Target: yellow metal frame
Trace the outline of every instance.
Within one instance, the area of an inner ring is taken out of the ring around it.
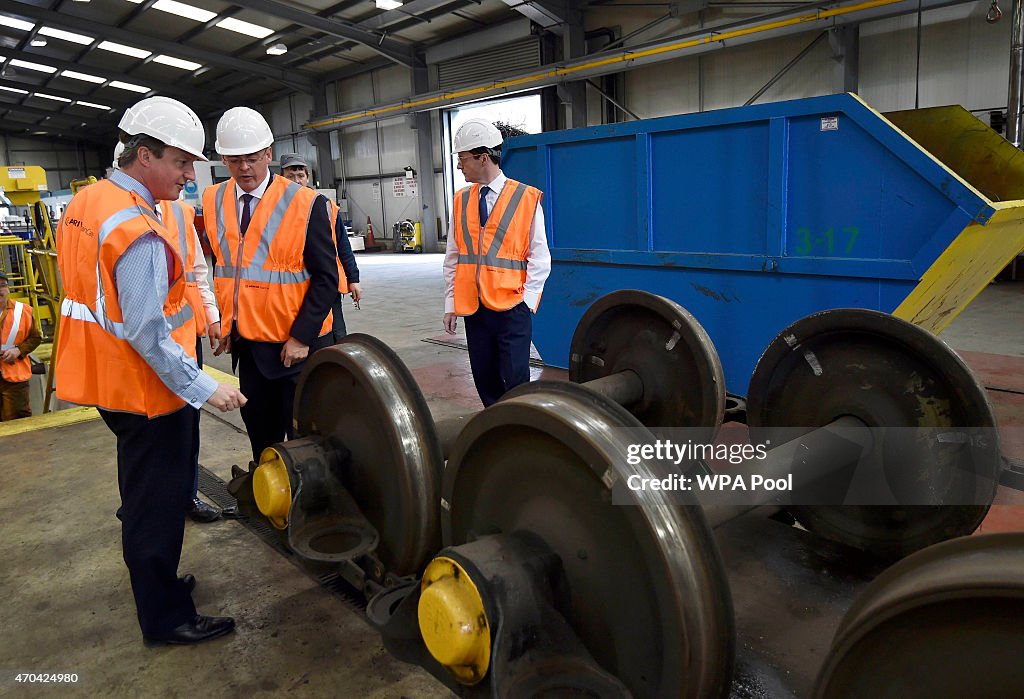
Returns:
[[[882,115],[926,153],[988,201],[995,211],[985,224],[973,223],[966,227],[923,274],[918,285],[894,311],[894,315],[938,334],[1024,249],[1024,154],[965,109],[956,105],[886,113]]]

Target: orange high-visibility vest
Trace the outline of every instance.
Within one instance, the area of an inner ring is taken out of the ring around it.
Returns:
[[[169,247],[169,290],[162,310],[171,329],[171,337],[190,356],[195,357],[195,319],[185,297],[183,262],[176,252],[177,242],[157,220],[155,213],[139,195],[121,188],[109,180],[103,180],[79,191],[67,207],[58,227],[56,238],[59,267],[66,295],[61,307],[61,323],[56,362],[56,390],[59,398],[73,403],[154,417],[174,412],[186,403],[170,390],[126,340],[114,271],[119,258],[138,238],[152,230]]]
[[[530,241],[529,235],[534,216],[543,196],[540,190],[508,178],[502,189],[485,225],[481,227],[479,219],[479,184],[474,184],[461,190],[455,195],[453,211],[455,223],[454,230],[459,256],[456,268],[454,290],[455,314],[470,315],[476,312],[480,302],[488,309],[499,311],[510,309],[523,301]]]
[[[32,327],[33,319],[32,309],[28,305],[8,298],[7,310],[3,322],[0,326],[0,350],[12,349],[26,340]],[[31,377],[31,365],[28,356],[24,356],[12,363],[0,361],[0,374],[4,380],[14,383],[28,381]]]
[[[310,284],[310,275],[304,264],[305,239],[312,206],[317,196],[315,190],[301,186],[281,176],[275,176],[253,211],[244,241],[240,233],[234,179],[206,188],[203,195],[203,213],[208,234],[212,231],[211,242],[219,263],[215,268],[214,286],[221,313],[222,331],[226,336],[236,324],[239,336],[253,341],[286,342]],[[329,311],[320,330],[320,336],[331,331],[333,319]]]
[[[158,202],[162,221],[169,234],[176,240],[176,250],[183,259],[186,298],[196,319],[196,332],[198,336],[205,337],[209,319],[206,314],[205,306],[197,284],[195,269],[196,256],[202,254],[202,250],[197,250],[196,244],[197,234],[195,230],[195,210],[191,205],[178,201],[164,201]]]
[[[339,237],[347,234],[343,228],[341,231],[336,230],[339,211],[339,207],[334,201],[329,199],[328,201],[330,206],[332,230],[334,234],[335,247],[340,250],[338,243]],[[348,293],[349,289],[347,279],[339,258],[338,262],[339,286],[339,293],[344,294]]]

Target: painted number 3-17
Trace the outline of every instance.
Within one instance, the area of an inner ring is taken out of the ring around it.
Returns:
[[[838,254],[847,256],[852,253],[859,234],[859,227],[840,227],[838,234],[832,227],[819,234],[815,234],[807,227],[796,228],[794,253],[801,256],[814,254],[821,255],[831,255]]]

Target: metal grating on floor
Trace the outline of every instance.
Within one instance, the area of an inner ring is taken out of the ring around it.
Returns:
[[[336,572],[324,573],[319,574],[307,568],[303,563],[286,545],[277,531],[262,518],[252,518],[242,515],[237,520],[322,587],[332,593],[351,609],[362,612],[366,609],[367,601],[361,591],[355,588]],[[200,465],[199,470],[199,490],[219,507],[223,508],[236,505],[236,500],[227,490],[226,483],[211,471]]]

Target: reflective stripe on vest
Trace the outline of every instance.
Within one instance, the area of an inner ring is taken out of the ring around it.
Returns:
[[[25,341],[30,333],[32,321],[31,315],[32,311],[30,307],[20,301],[14,301],[11,310],[7,315],[11,317],[11,328],[6,338],[0,337],[0,350],[17,349],[18,344]],[[13,383],[21,383],[31,379],[31,363],[28,355],[23,355],[12,362],[3,362],[0,366],[0,373],[4,380]]]
[[[467,252],[465,255],[460,254],[458,262],[462,264],[474,264],[516,270],[527,270],[527,264],[525,260],[502,258],[496,256],[501,247],[511,222],[526,191],[527,185],[518,182],[509,202],[499,222],[494,236],[485,254],[481,256],[474,252],[467,216],[467,212],[470,201],[471,188],[466,188],[463,193],[461,224],[462,233]],[[484,225],[482,223],[479,241],[482,246]]]
[[[236,277],[236,295],[238,279],[284,283],[301,283],[311,278],[307,271],[296,273],[282,273],[270,272],[263,269],[268,257],[271,244],[276,236],[281,223],[296,194],[302,190],[298,185],[294,187],[287,187],[273,209],[261,234],[260,243],[249,264],[245,267],[239,268],[241,256],[244,246],[241,241],[245,236],[240,236],[238,258],[233,265],[217,265],[216,270],[217,276]],[[225,184],[215,201],[215,214],[218,226],[218,236],[222,252],[221,260],[230,260],[226,234],[222,236],[225,211],[224,198],[229,187]],[[269,276],[275,274],[292,276],[276,277]]]
[[[123,323],[114,322],[105,317],[99,318],[88,305],[65,298],[62,302],[61,315],[68,318],[100,325],[105,330],[118,339],[125,340],[126,336]],[[194,316],[191,306],[186,303],[179,311],[165,317],[172,332],[181,327]]]
[[[12,320],[12,326],[9,335],[0,346],[0,350],[4,351],[15,348],[16,345],[15,340],[19,331],[24,308],[24,304],[16,300],[10,313]]]
[[[60,270],[67,295],[60,305],[60,340],[55,349],[55,382],[58,398],[81,405],[94,405],[110,410],[154,417],[180,409],[186,402],[170,390],[144,358],[127,342],[123,311],[119,304],[115,272],[119,260],[141,237],[155,235],[170,254],[167,258],[168,291],[162,302],[162,317],[171,339],[187,356],[195,356],[193,309],[185,302],[184,266],[177,248],[177,238],[139,194],[106,180],[79,191],[66,208],[55,235]]]

